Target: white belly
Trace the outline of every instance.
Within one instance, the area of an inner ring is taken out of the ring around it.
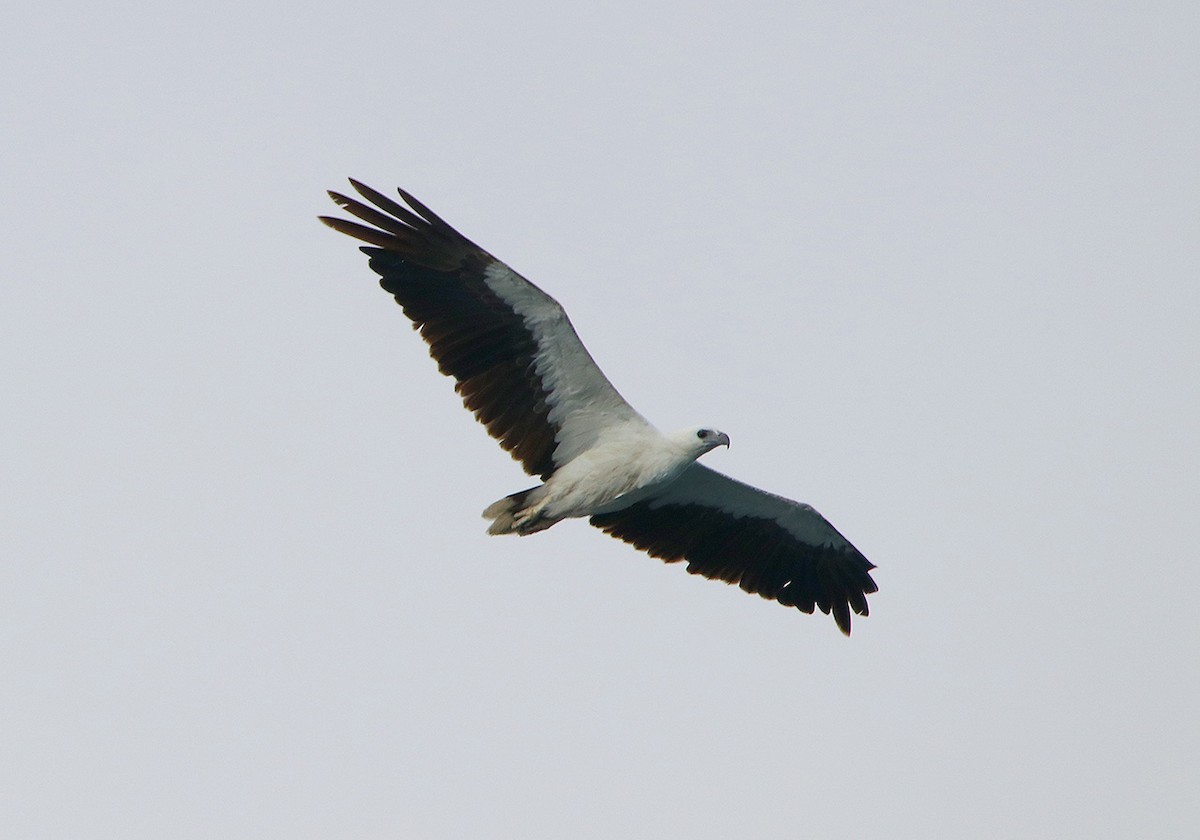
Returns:
[[[544,508],[545,515],[555,519],[581,517],[622,508],[658,487],[675,479],[694,460],[659,435],[656,439],[640,439],[636,448],[631,448],[628,441],[603,442],[562,467],[548,480],[546,486],[548,493]],[[635,459],[630,457],[631,450],[639,453]]]

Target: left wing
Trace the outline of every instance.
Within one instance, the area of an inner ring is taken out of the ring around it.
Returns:
[[[874,566],[811,506],[780,497],[735,480],[694,462],[681,476],[658,493],[617,511],[592,515],[590,524],[667,562],[687,561],[687,572],[739,584],[742,589],[810,614],[817,608],[833,616],[842,633],[850,635],[852,613],[868,616],[867,595],[878,590],[869,573]]]

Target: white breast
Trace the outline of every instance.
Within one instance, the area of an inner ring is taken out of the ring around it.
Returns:
[[[545,512],[556,518],[580,517],[622,508],[636,500],[648,491],[674,479],[694,460],[692,456],[652,428],[630,424],[611,428],[603,434],[599,443],[559,469],[547,482],[549,497]]]

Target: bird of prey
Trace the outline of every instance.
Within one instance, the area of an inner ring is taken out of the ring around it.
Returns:
[[[533,534],[566,519],[588,517],[590,524],[667,562],[686,561],[688,572],[739,585],[744,590],[812,615],[815,608],[832,615],[843,634],[850,635],[852,613],[868,615],[866,595],[878,590],[869,573],[874,566],[815,509],[737,481],[696,462],[700,456],[731,441],[723,431],[701,426],[664,435],[625,401],[594,362],[558,301],[466,238],[405,191],[398,191],[405,205],[351,179],[361,201],[330,191],[333,201],[359,221],[321,216],[327,226],[364,242],[370,266],[428,344],[441,372],[453,378],[464,404],[523,468],[543,482],[499,500],[484,510],[491,534]]]

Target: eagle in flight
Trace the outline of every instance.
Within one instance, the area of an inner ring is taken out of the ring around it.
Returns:
[[[568,518],[588,517],[590,524],[667,562],[686,561],[688,572],[737,584],[744,590],[812,615],[815,608],[833,616],[842,633],[850,635],[852,613],[868,616],[867,595],[878,590],[869,573],[874,566],[814,508],[737,481],[698,463],[700,456],[731,441],[724,432],[706,426],[662,434],[623,399],[591,357],[558,301],[473,243],[402,189],[398,191],[406,206],[351,179],[351,183],[365,202],[330,191],[333,201],[358,221],[321,216],[327,226],[364,242],[370,266],[428,344],[442,374],[452,377],[466,406],[524,469],[543,483],[500,499],[484,510],[491,534],[533,534]]]

